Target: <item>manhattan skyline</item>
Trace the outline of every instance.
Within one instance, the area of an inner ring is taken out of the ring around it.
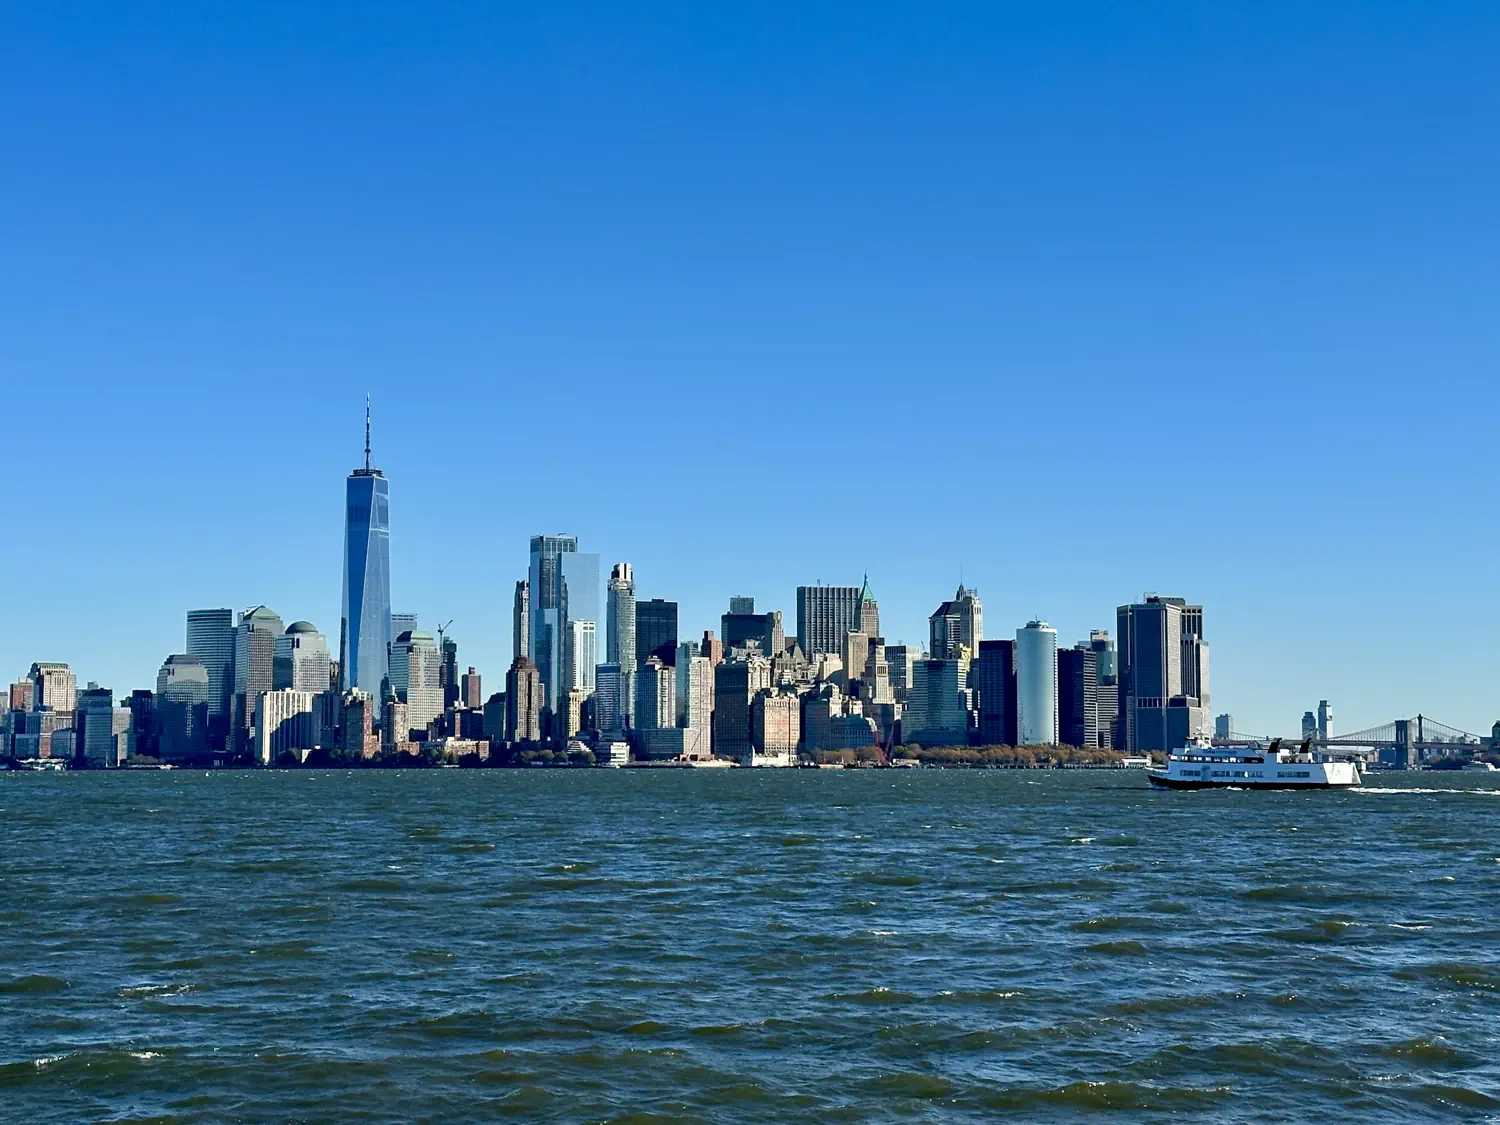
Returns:
[[[684,636],[712,627],[735,593],[792,617],[798,584],[872,582],[888,638],[921,644],[928,613],[960,583],[979,589],[993,636],[1045,619],[1069,647],[1147,591],[1188,594],[1212,615],[1215,705],[1249,731],[1293,731],[1302,712],[1330,698],[1346,731],[1421,710],[1474,732],[1496,720],[1492,415],[1498,225],[1487,197],[1498,157],[1481,139],[1500,97],[1497,14],[1478,5],[1245,10],[1231,18],[952,10],[919,22],[894,10],[684,16],[645,29],[621,14],[521,19],[459,4],[432,16],[374,15],[358,32],[321,13],[234,36],[206,15],[169,20],[87,4],[5,17],[0,86],[18,105],[15,174],[0,185],[0,244],[20,267],[0,279],[0,358],[15,411],[0,456],[28,498],[0,567],[7,607],[0,645],[8,676],[53,659],[121,693],[150,685],[193,608],[266,606],[339,642],[344,480],[360,459],[363,395],[373,394],[374,459],[391,483],[391,608],[452,625],[463,659],[495,682],[510,661],[511,601],[533,534],[571,534],[602,563],[631,562],[640,599],[677,600]]]

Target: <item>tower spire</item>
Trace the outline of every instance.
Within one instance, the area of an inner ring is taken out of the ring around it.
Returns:
[[[370,395],[367,391],[365,438],[365,446],[364,450],[365,458],[365,462],[364,466],[367,473],[370,469],[371,451],[371,439]]]

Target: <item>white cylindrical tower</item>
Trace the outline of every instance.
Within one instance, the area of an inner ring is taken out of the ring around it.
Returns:
[[[1022,745],[1055,745],[1058,739],[1057,634],[1046,622],[1033,620],[1016,633],[1016,677],[1018,740]]]

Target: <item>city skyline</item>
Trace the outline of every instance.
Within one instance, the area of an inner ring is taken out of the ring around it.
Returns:
[[[0,238],[20,268],[0,277],[0,362],[13,392],[0,461],[27,495],[0,566],[0,659],[11,676],[52,658],[119,692],[150,685],[189,608],[267,606],[339,643],[342,480],[359,460],[361,399],[373,394],[379,463],[392,483],[391,606],[452,626],[464,658],[496,683],[509,661],[511,596],[530,535],[568,531],[607,566],[629,559],[641,598],[676,601],[684,635],[713,626],[734,593],[794,624],[797,585],[872,582],[887,637],[922,645],[931,609],[962,583],[983,592],[988,636],[1046,619],[1071,646],[1146,591],[1180,593],[1212,608],[1216,705],[1251,730],[1291,730],[1326,697],[1347,728],[1421,710],[1480,732],[1493,723],[1500,531],[1491,517],[1496,154],[1479,139],[1500,100],[1500,13],[1478,5],[1249,8],[1227,15],[1112,7],[914,12],[766,8],[757,24],[721,11],[524,21],[482,5],[302,17],[238,37],[208,13],[84,4],[19,11],[0,31],[0,89],[28,109],[10,135],[15,173],[0,183]]]

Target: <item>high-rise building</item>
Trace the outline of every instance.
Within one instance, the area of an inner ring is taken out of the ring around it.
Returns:
[[[530,627],[530,604],[529,579],[517,580],[515,586],[513,608],[513,657],[530,657],[531,632]]]
[[[1175,750],[1208,731],[1209,685],[1208,648],[1203,638],[1203,607],[1190,605],[1180,598],[1147,595],[1141,603],[1120,606],[1117,611],[1119,708],[1123,727],[1119,741],[1130,755]]]
[[[721,629],[723,648],[727,650],[742,649],[753,646],[769,659],[773,659],[785,649],[785,637],[781,611],[771,611],[763,614],[736,612],[733,606],[749,604],[753,606],[753,598],[731,598],[731,611],[721,616]]]
[[[144,689],[135,689],[125,703],[130,713],[130,730],[131,754],[151,758],[159,757],[155,715],[156,697],[152,691]]]
[[[33,710],[48,710],[60,713],[71,713],[75,710],[77,690],[76,678],[67,663],[51,662],[36,662],[31,666],[30,674],[33,684]]]
[[[274,669],[276,642],[283,632],[282,618],[264,605],[245,610],[240,616],[235,635],[234,749],[238,750],[247,742],[253,726],[255,702],[259,695],[274,688]]]
[[[857,631],[874,640],[882,640],[878,603],[871,593],[867,573],[864,578],[858,601],[857,620]]]
[[[595,670],[598,662],[597,643],[597,624],[594,620],[569,621],[570,641],[568,648],[569,658],[569,690],[583,691],[585,698],[595,692]]]
[[[921,655],[917,646],[899,645],[885,645],[885,658],[888,665],[891,690],[896,702],[903,705],[907,702],[914,675],[914,665]]]
[[[1307,739],[1316,738],[1318,733],[1317,728],[1317,717],[1313,711],[1308,711],[1303,714],[1301,725],[1301,735],[1303,739]]]
[[[673,665],[665,662],[655,655],[650,655],[638,665],[638,675],[636,713],[638,730],[676,726],[675,682],[677,673]]]
[[[676,720],[678,726],[702,732],[706,738],[710,737],[714,704],[714,665],[706,656],[692,654],[689,645],[681,645],[676,666]]]
[[[434,639],[426,631],[416,630],[402,633],[395,641],[390,666],[390,682],[397,699],[407,705],[407,718],[412,730],[422,730],[443,712],[442,691],[440,684],[440,654]],[[406,732],[400,732],[400,742],[405,740]]]
[[[530,567],[528,576],[530,643],[531,657],[542,680],[545,710],[555,715],[567,688],[569,629],[570,621],[598,621],[599,561],[597,554],[579,552],[576,537],[567,535],[543,536],[531,538]]]
[[[729,615],[755,615],[755,598],[747,596],[735,595],[729,598]]]
[[[610,662],[597,665],[595,671],[595,718],[597,727],[602,734],[618,737],[624,735],[626,719],[623,695],[624,691],[622,669],[618,663]]]
[[[1055,745],[1058,741],[1058,667],[1057,634],[1046,622],[1034,620],[1018,631],[1016,639],[1016,666],[1018,737],[1021,745]]]
[[[233,712],[235,633],[234,612],[227,608],[193,610],[187,613],[185,653],[198,657],[208,675],[208,730],[203,734],[208,744],[223,750]]]
[[[717,666],[724,658],[724,643],[715,636],[713,630],[705,630],[700,647],[700,653],[707,658],[712,666]]]
[[[1098,745],[1105,748],[1121,748],[1123,744],[1123,723],[1120,717],[1120,700],[1117,653],[1109,632],[1104,630],[1093,630],[1090,634],[1089,647],[1095,653],[1097,674],[1097,695]]]
[[[22,679],[11,684],[9,692],[9,711],[34,711],[35,683],[30,679]]]
[[[758,692],[771,687],[771,662],[762,656],[752,654],[744,659],[727,659],[714,669],[713,751],[716,757],[734,760],[745,760],[752,752],[751,702]]]
[[[1322,742],[1334,737],[1334,722],[1333,711],[1328,700],[1320,700],[1317,711],[1317,738]]]
[[[77,737],[77,754],[90,766],[112,768],[120,764],[116,759],[113,724],[114,700],[112,690],[91,684],[86,689],[77,693],[74,726]]]
[[[1233,717],[1228,713],[1224,713],[1215,717],[1214,738],[1227,740],[1233,738]]]
[[[392,644],[403,632],[417,631],[419,627],[417,614],[411,613],[392,613],[390,616]]]
[[[279,689],[263,693],[257,701],[255,721],[256,760],[267,766],[277,763],[283,753],[291,753],[301,760],[308,750],[316,748],[317,725],[314,712],[316,693],[290,689]]]
[[[767,688],[756,692],[751,704],[752,734],[751,738],[752,754],[748,763],[757,766],[793,766],[796,762],[798,745],[801,738],[801,711],[800,700],[794,691],[777,691]]]
[[[811,660],[822,654],[841,654],[845,634],[859,628],[861,587],[851,586],[829,586],[816,585],[796,587],[797,641],[804,654]]]
[[[357,688],[379,700],[388,676],[389,654],[394,634],[391,630],[389,538],[389,483],[380,470],[370,464],[370,413],[367,399],[364,466],[351,472],[346,481],[346,508],[342,608],[338,657],[342,689]]]
[[[1059,743],[1066,746],[1093,748],[1099,746],[1100,717],[1098,674],[1098,653],[1088,644],[1081,643],[1070,649],[1060,649],[1057,653],[1057,718]]]
[[[440,685],[442,692],[444,709],[454,706],[460,698],[460,691],[456,640],[443,634],[440,646]]]
[[[1017,716],[1017,692],[1015,654],[1015,642],[1011,640],[980,640],[978,660],[971,668],[970,679],[977,691],[978,734],[981,744],[1014,746],[1019,743]]]
[[[296,621],[276,640],[273,663],[273,689],[288,689],[316,694],[329,690],[330,659],[326,639],[308,621]]]
[[[637,658],[636,632],[635,585],[631,563],[621,562],[612,567],[607,592],[605,659],[608,663],[620,665],[621,673],[621,688],[625,725],[616,729],[623,730],[629,726],[634,706],[634,687]]]
[[[342,748],[347,753],[357,754],[365,758],[373,758],[378,751],[378,739],[374,732],[377,703],[372,697],[358,689],[352,689],[343,693],[340,709],[342,714]]]
[[[942,602],[929,618],[929,654],[932,659],[959,659],[959,646],[966,646],[971,656],[976,653],[983,638],[982,607],[976,590],[967,589],[960,583],[953,600]]]
[[[461,692],[460,697],[464,706],[470,709],[478,710],[483,707],[484,699],[482,689],[482,678],[471,665],[461,679]]]
[[[516,657],[507,673],[505,698],[506,708],[506,739],[510,742],[536,742],[542,740],[541,713],[543,706],[543,692],[539,673],[534,663],[526,657]]]
[[[678,603],[659,599],[635,602],[635,637],[637,648],[638,664],[643,664],[648,658],[655,656],[666,666],[675,666],[678,644]]]
[[[217,690],[208,671],[199,657],[193,654],[169,655],[158,673],[153,710],[156,755],[165,763],[176,765],[207,762],[214,750],[223,751],[222,738],[212,749],[209,741],[211,693]]]
[[[907,708],[902,717],[901,737],[903,742],[930,746],[967,744],[968,736],[967,698],[962,681],[962,669],[959,660],[933,659],[915,660],[912,669],[912,681],[907,698]]]
[[[854,630],[845,634],[841,655],[843,667],[843,683],[847,692],[853,695],[855,682],[863,678],[868,661],[872,637],[862,631]]]

